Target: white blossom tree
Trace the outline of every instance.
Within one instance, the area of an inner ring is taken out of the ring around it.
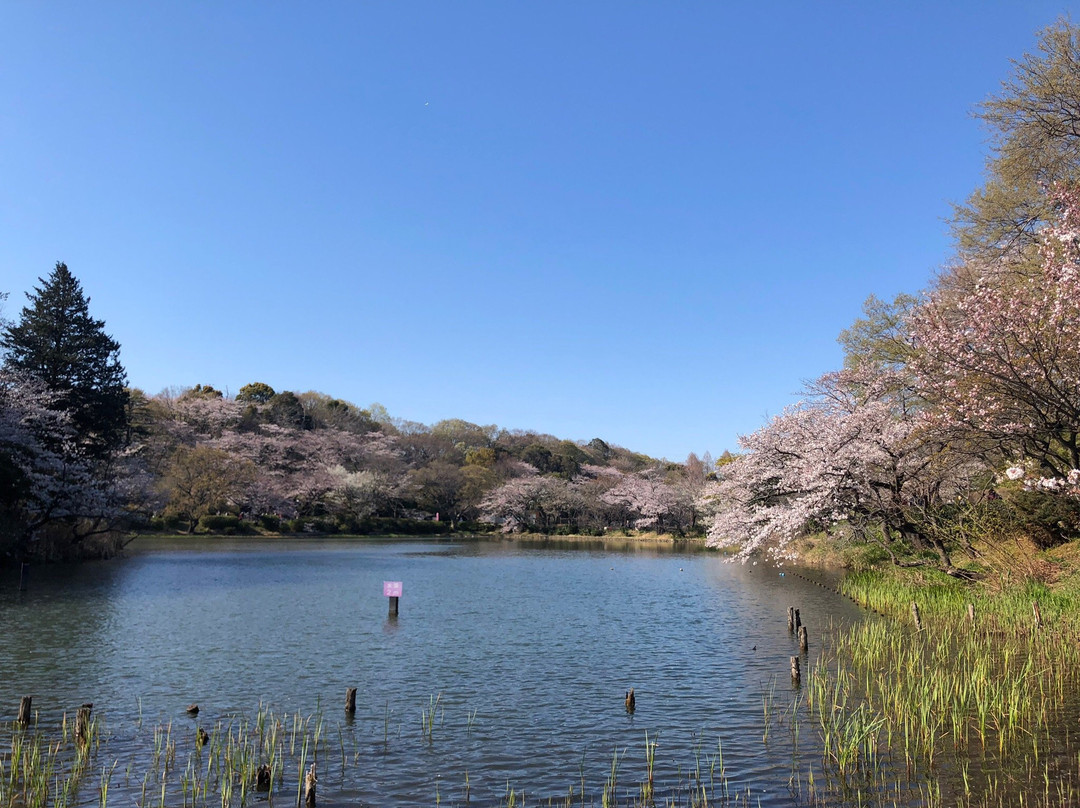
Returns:
[[[72,449],[79,440],[70,415],[55,406],[55,392],[33,376],[0,368],[0,519],[6,540],[0,543],[0,551],[13,556],[40,555],[66,556],[69,550],[90,537],[108,533],[120,509],[118,491],[112,480],[97,473],[97,463]]]
[[[1040,234],[1041,264],[1031,271],[1003,259],[993,263],[970,263],[961,270],[968,279],[963,285],[951,284],[937,289],[913,315],[912,334],[919,350],[913,363],[922,392],[933,404],[938,422],[968,433],[1007,460],[1037,465],[1037,476],[1063,480],[1080,467],[1080,194],[1074,188],[1056,193],[1058,219]]]
[[[933,549],[942,568],[952,570],[948,548],[923,522],[928,509],[964,493],[978,467],[965,457],[951,453],[945,440],[929,430],[922,415],[921,404],[900,372],[867,365],[825,375],[809,389],[810,397],[774,418],[768,425],[739,441],[745,452],[719,470],[719,482],[713,495],[716,514],[709,532],[710,546],[735,546],[743,557],[766,547],[782,555],[791,541],[809,531],[844,522],[861,538],[878,541],[891,553],[894,541],[903,540],[917,550]]]

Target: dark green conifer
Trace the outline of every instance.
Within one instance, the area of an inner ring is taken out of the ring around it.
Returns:
[[[126,373],[119,360],[120,345],[104,331],[104,322],[90,317],[89,299],[64,263],[58,262],[47,279],[38,278],[42,285],[27,295],[30,304],[23,308],[18,322],[7,326],[0,336],[0,344],[6,351],[5,366],[36,377],[58,395],[54,407],[69,413],[79,441],[78,452],[90,458],[106,458],[122,445],[126,432],[128,393],[126,389]]]

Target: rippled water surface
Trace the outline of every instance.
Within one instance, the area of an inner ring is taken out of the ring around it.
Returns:
[[[677,786],[696,763],[716,756],[719,741],[732,790],[751,788],[754,805],[790,805],[791,744],[763,743],[763,693],[790,688],[789,659],[798,649],[787,628],[786,608],[798,606],[811,633],[810,664],[827,621],[861,619],[856,608],[830,591],[772,567],[733,565],[710,553],[647,549],[618,551],[492,542],[205,541],[144,543],[125,559],[60,568],[35,567],[26,593],[10,575],[0,580],[0,716],[11,721],[21,695],[32,694],[41,722],[58,721],[62,712],[90,700],[110,733],[102,755],[120,759],[138,722],[173,722],[178,738],[193,734],[195,720],[184,709],[196,701],[202,726],[266,705],[279,712],[326,715],[328,746],[344,751],[349,764],[320,777],[320,805],[463,804],[466,772],[474,805],[505,803],[507,788],[525,791],[529,802],[563,797],[582,783],[597,805],[616,749],[620,755],[620,789],[632,790],[645,776],[645,733],[657,739],[657,791]],[[389,619],[382,581],[404,582],[399,618]],[[436,695],[439,706],[433,732],[424,735],[421,716]],[[344,720],[345,688],[358,688],[356,720]],[[628,716],[622,700],[628,687],[636,690],[637,710]]]

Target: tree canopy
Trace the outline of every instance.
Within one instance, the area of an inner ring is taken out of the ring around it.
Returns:
[[[128,400],[125,371],[119,360],[120,345],[104,331],[104,321],[94,319],[89,312],[89,299],[65,264],[58,262],[47,279],[38,279],[42,285],[27,295],[29,304],[23,308],[18,321],[4,329],[0,344],[6,351],[5,366],[9,369],[35,378],[55,394],[51,407],[69,413],[77,436],[77,449],[85,455],[98,458],[108,456],[118,448],[125,438]]]
[[[1002,83],[1001,91],[980,104],[975,114],[989,129],[991,144],[985,183],[971,194],[966,202],[955,207],[953,225],[961,250],[967,253],[991,258],[1010,251],[1022,251],[1036,244],[1039,231],[1053,218],[1054,200],[1050,192],[1057,183],[1074,184],[1080,180],[1080,31],[1064,18],[1040,32],[1037,51],[1013,62],[1013,75]]]

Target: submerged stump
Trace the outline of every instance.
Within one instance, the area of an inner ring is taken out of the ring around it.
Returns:
[[[306,808],[315,808],[316,804],[316,786],[317,782],[316,769],[316,764],[312,763],[311,767],[306,774],[304,779],[305,795],[305,804]]]
[[[83,745],[87,744],[90,740],[91,726],[91,715],[93,703],[85,703],[79,707],[76,717],[75,730],[75,739],[78,744]]]
[[[31,717],[32,696],[23,696],[20,701],[19,711],[17,720],[20,725],[26,726],[30,723]]]
[[[628,713],[633,713],[636,708],[636,701],[634,688],[632,688],[626,692],[625,699],[625,708]]]
[[[345,710],[347,716],[353,716],[356,711],[356,698],[357,688],[347,688]]]
[[[265,793],[270,791],[272,779],[270,766],[263,763],[256,772],[255,779],[255,787],[257,792]]]

